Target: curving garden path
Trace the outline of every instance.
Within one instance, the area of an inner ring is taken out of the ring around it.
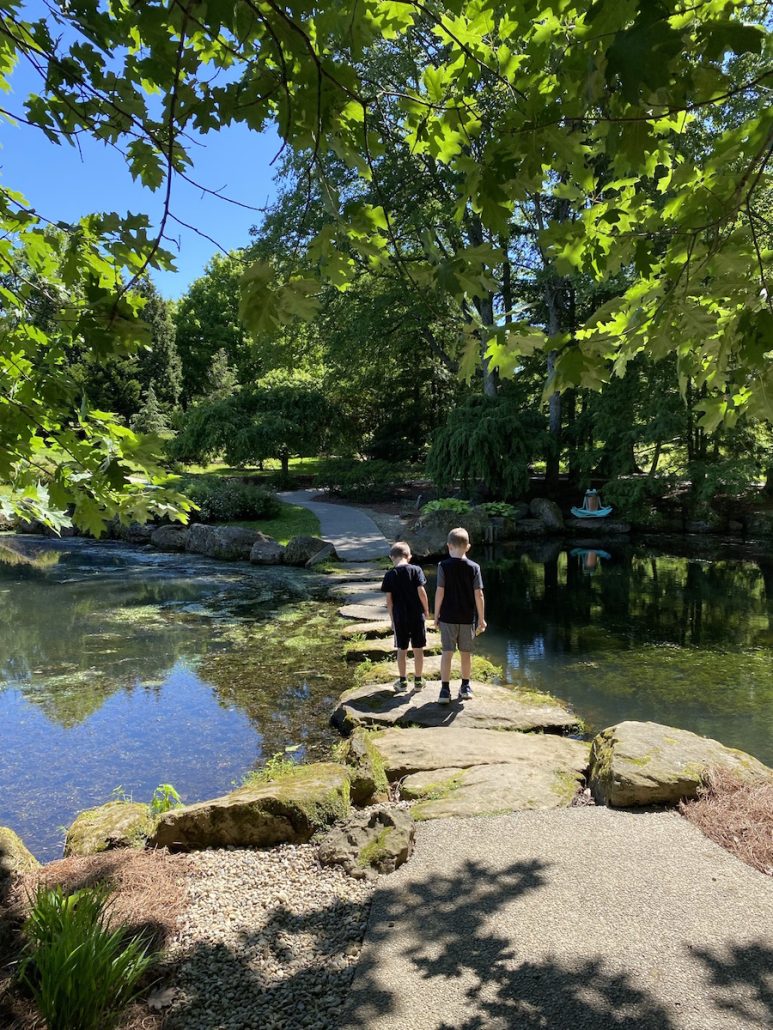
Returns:
[[[281,500],[308,509],[319,518],[321,537],[334,544],[340,560],[348,562],[360,562],[382,557],[388,554],[390,544],[374,521],[362,510],[344,505],[333,504],[312,500],[319,492],[311,490],[284,491],[278,495]]]

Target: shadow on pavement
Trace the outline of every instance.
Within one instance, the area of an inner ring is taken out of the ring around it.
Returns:
[[[407,1026],[405,1009],[397,1016],[398,993],[418,991],[412,1014],[421,1013],[425,1022],[415,1022],[416,1030],[423,1026],[446,1030],[506,1030],[511,1027],[547,1030],[606,1030],[613,1027],[634,1030],[676,1030],[670,1014],[657,1000],[636,986],[633,976],[606,969],[602,960],[589,958],[569,967],[558,961],[528,961],[528,948],[490,929],[489,920],[503,904],[545,885],[549,867],[539,860],[518,862],[496,874],[476,861],[468,861],[461,876],[428,879],[393,892],[386,883],[376,894],[368,934],[368,947],[361,958],[342,1028],[367,1027],[384,1014],[395,1013],[395,1027]],[[395,933],[406,944],[402,954],[408,961],[410,980],[393,989],[379,975],[381,945]],[[436,989],[422,998],[422,981],[444,980],[449,986],[448,1004],[431,1008]],[[450,994],[463,1011],[454,1014]],[[457,981],[461,976],[464,985],[461,993]]]

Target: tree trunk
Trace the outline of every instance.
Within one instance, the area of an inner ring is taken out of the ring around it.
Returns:
[[[481,366],[483,377],[483,387],[484,395],[488,397],[496,397],[498,390],[498,376],[497,371],[491,368],[485,353],[487,345],[485,328],[481,333],[480,341]],[[473,298],[474,303],[484,327],[494,327],[494,296],[491,292],[487,292],[481,296]],[[482,223],[478,215],[473,214],[469,219],[468,226],[468,232],[470,243],[474,246],[481,246],[485,241]]]
[[[561,395],[556,390],[549,399],[549,417],[548,421],[549,435],[549,445],[546,457],[546,485],[555,487],[558,481],[561,446],[561,418],[562,412]],[[548,314],[547,331],[549,336],[556,335],[560,329],[560,314],[558,296],[558,292],[554,281],[549,281],[545,288],[545,302]],[[548,380],[554,371],[557,351],[553,350],[548,353],[547,362]]]
[[[282,475],[285,480],[289,477],[289,452],[285,447],[280,453],[281,467]]]

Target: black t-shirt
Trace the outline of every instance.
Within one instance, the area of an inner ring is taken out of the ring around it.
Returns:
[[[392,594],[393,608],[393,615],[396,620],[414,620],[423,614],[424,609],[418,594],[418,588],[426,584],[426,578],[421,568],[416,565],[406,564],[396,566],[386,572],[381,585],[381,591]]]
[[[449,557],[438,563],[437,586],[444,588],[445,592],[439,614],[439,621],[455,624],[474,624],[476,616],[475,590],[483,588],[480,566],[466,558]]]

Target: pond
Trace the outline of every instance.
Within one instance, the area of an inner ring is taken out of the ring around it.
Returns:
[[[481,639],[481,651],[504,669],[511,682],[524,682],[571,702],[592,732],[626,719],[657,721],[688,729],[742,749],[773,766],[773,555],[756,554],[755,560],[740,558],[735,550],[713,545],[708,555],[665,554],[657,547],[606,544],[572,549],[549,543],[514,549],[497,560],[483,563],[490,630]]]
[[[230,790],[248,771],[287,746],[298,746],[297,756],[311,758],[326,753],[334,739],[327,722],[337,696],[351,683],[333,626],[336,606],[309,599],[319,593],[320,578],[306,571],[215,562],[193,555],[168,555],[113,543],[0,536],[0,824],[15,828],[38,858],[49,860],[60,856],[64,829],[80,809],[109,800],[113,791],[147,802],[158,783],[172,783],[189,802]]]
[[[109,800],[112,792],[147,801],[158,783],[172,783],[188,802],[225,792],[273,754],[292,746],[300,758],[324,758],[336,739],[327,722],[339,693],[351,684],[351,674],[341,659],[334,604],[319,601],[321,578],[302,570],[221,563],[191,555],[168,555],[115,543],[0,536],[0,824],[13,827],[41,860],[59,857],[65,827],[80,809]],[[715,737],[773,764],[773,559],[718,550],[700,558],[639,546],[598,545],[593,556],[550,543],[504,550],[484,563],[490,626],[480,647],[509,677],[568,699],[593,730],[624,719],[654,719]]]

